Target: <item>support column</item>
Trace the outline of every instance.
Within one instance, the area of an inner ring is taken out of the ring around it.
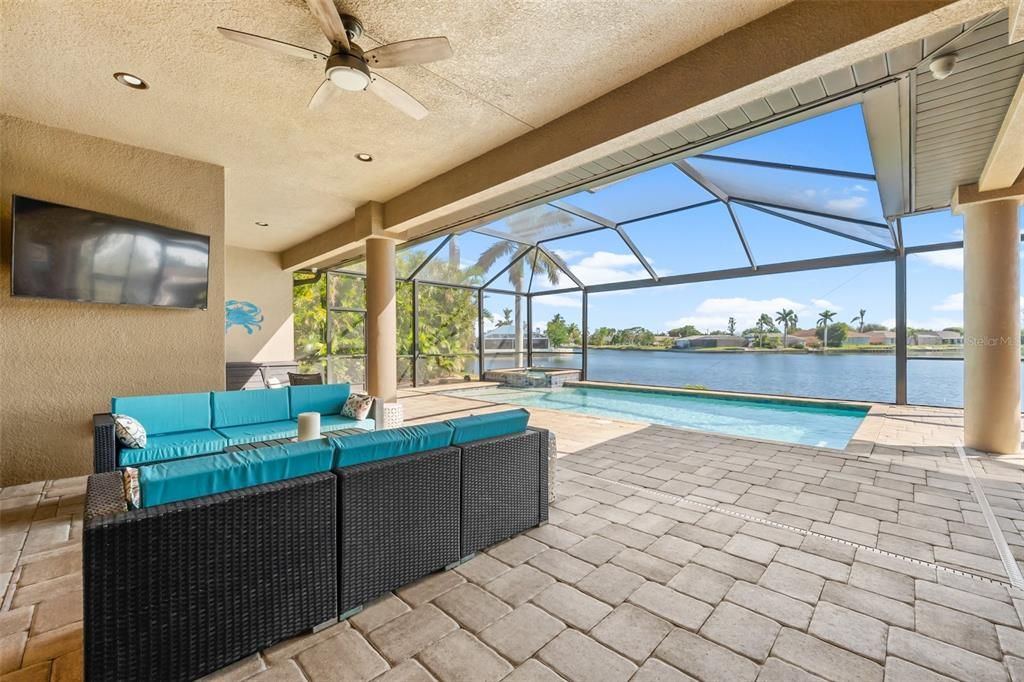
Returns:
[[[1020,452],[1021,420],[1020,292],[1019,269],[1020,230],[1018,214],[1019,197],[986,198],[986,193],[970,192],[961,187],[954,201],[954,211],[964,215],[964,345],[965,363],[964,370],[965,446],[979,450],[1002,454]]]
[[[367,390],[369,394],[388,402],[397,400],[397,320],[395,262],[396,250],[395,241],[389,238],[373,236],[366,239],[367,368]]]

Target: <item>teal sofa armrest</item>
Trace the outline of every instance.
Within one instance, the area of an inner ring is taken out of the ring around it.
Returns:
[[[530,413],[524,409],[514,409],[498,412],[467,416],[446,421],[453,429],[452,445],[461,445],[480,440],[521,433],[527,429]]]
[[[451,444],[453,429],[446,423],[431,423],[395,429],[374,431],[331,437],[335,457],[334,466],[339,468],[447,447]]]

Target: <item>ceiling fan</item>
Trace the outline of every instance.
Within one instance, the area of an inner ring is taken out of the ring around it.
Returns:
[[[369,68],[389,68],[429,63],[452,57],[452,52],[448,39],[444,37],[432,37],[408,40],[389,44],[364,52],[354,41],[363,34],[363,26],[356,17],[339,13],[331,0],[305,0],[331,45],[329,54],[280,41],[219,26],[218,30],[226,39],[303,59],[325,62],[324,80],[314,93],[308,105],[310,109],[319,108],[328,101],[337,89],[352,91],[368,90],[409,116],[419,121],[429,113],[421,103],[397,85]]]

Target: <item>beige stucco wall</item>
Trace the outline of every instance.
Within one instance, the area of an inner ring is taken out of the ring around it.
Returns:
[[[86,474],[92,470],[91,414],[108,410],[111,396],[223,389],[224,382],[224,168],[8,117],[0,118],[0,454],[0,485]],[[18,194],[211,235],[209,311],[92,304],[10,297],[11,195]]]
[[[226,253],[226,269],[225,298],[231,308],[231,300],[243,305],[252,304],[260,310],[253,316],[263,321],[247,326],[232,324],[225,330],[225,353],[227,362],[260,362],[292,360],[294,355],[294,340],[292,298],[292,274],[281,269],[279,256],[275,253],[228,246]]]

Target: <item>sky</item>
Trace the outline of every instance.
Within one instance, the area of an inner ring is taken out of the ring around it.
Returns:
[[[800,327],[812,327],[824,308],[837,312],[836,320],[849,322],[864,308],[867,322],[895,326],[895,264],[878,263],[844,268],[590,294],[589,328],[642,326],[657,332],[690,324],[704,331],[725,329],[731,316],[740,330],[750,327],[763,312],[775,316],[783,307],[796,310]],[[760,204],[779,204],[885,224],[877,188],[871,179],[758,167],[693,156],[686,162],[729,195]],[[660,277],[750,266],[725,204],[717,202],[624,225],[623,230]],[[854,105],[719,148],[716,155],[872,174],[873,166],[860,106]],[[567,206],[621,223],[645,215],[709,201],[714,197],[674,166],[664,166],[562,199]],[[872,251],[870,245],[817,230],[734,202],[733,206],[756,263],[765,264]],[[962,325],[963,275],[962,250],[952,250],[908,256],[908,323],[911,327],[937,329]],[[473,265],[487,249],[505,251],[481,277],[507,289],[514,285],[503,270],[519,247],[499,238],[510,233],[528,241],[556,237],[582,226],[600,226],[547,206],[539,206],[487,225],[479,232],[458,236],[459,262]],[[649,279],[649,274],[624,241],[611,229],[599,230],[543,242],[586,285]],[[908,246],[962,240],[963,220],[947,210],[903,219],[904,240]],[[575,292],[534,297],[534,324],[541,326],[556,313],[580,325],[582,296]],[[819,221],[819,225],[878,243],[892,242],[887,229],[790,212],[791,216]],[[534,293],[575,286],[564,274],[553,282],[527,265],[518,284]],[[497,316],[514,301],[511,296],[487,294],[484,306]],[[454,257],[443,248],[436,260]],[[416,247],[431,251],[438,242]]]

